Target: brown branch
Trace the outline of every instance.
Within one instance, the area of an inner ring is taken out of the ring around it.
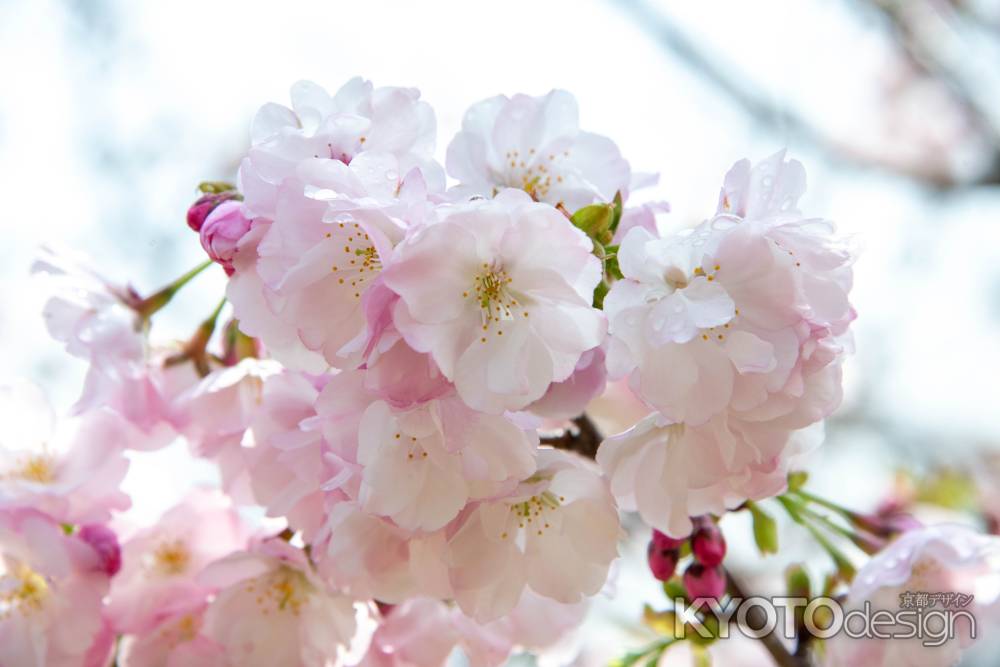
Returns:
[[[596,426],[586,414],[583,414],[572,420],[572,426],[562,431],[557,435],[545,436],[541,437],[541,444],[569,451],[573,451],[587,458],[594,459],[603,438]]]
[[[794,654],[789,651],[776,634],[772,632],[762,636],[760,640],[775,662],[780,667],[809,667],[811,663],[808,653],[796,651]],[[726,573],[729,593],[733,598],[749,599],[728,569]],[[756,612],[764,613],[758,608],[754,607],[748,615],[747,623],[754,627],[762,627],[764,619],[754,617]]]

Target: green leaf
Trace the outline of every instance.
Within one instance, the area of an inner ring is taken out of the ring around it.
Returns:
[[[613,218],[609,230],[612,234],[616,231],[621,219],[623,212],[623,200],[620,191],[617,191],[612,203],[613,207]]]
[[[663,589],[668,599],[672,601],[678,598],[687,599],[687,593],[680,577],[676,576],[663,583]]]
[[[753,502],[748,502],[746,506],[752,514],[754,539],[758,548],[762,555],[775,554],[778,550],[778,540],[777,525],[775,521],[772,517]]]

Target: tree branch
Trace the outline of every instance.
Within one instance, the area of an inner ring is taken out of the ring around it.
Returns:
[[[760,640],[775,662],[780,667],[809,667],[811,663],[808,653],[796,651],[794,654],[789,651],[776,634],[772,632],[763,636]],[[726,570],[729,594],[733,597],[746,600],[748,597],[730,571]],[[754,627],[762,627],[764,619],[752,617],[761,609],[755,607],[748,615],[747,623]]]
[[[585,413],[572,420],[572,427],[564,430],[558,435],[545,436],[541,437],[541,444],[564,450],[575,452],[587,458],[594,459],[603,437],[593,422]]]

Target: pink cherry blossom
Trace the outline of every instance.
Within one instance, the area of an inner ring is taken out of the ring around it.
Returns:
[[[421,227],[398,246],[392,262],[382,273],[387,286],[401,296],[394,313],[395,326],[415,350],[430,353],[442,373],[454,382],[462,399],[472,408],[495,413],[522,408],[541,397],[550,384],[569,378],[584,352],[600,345],[606,327],[602,314],[591,306],[593,291],[600,278],[600,263],[591,253],[591,241],[554,208],[532,202],[525,193],[507,189],[493,199],[442,208],[439,222]]]
[[[493,196],[502,189],[510,187],[522,189],[538,201],[562,205],[571,212],[596,201],[611,201],[619,190],[626,196],[631,176],[629,165],[621,156],[617,147],[609,138],[580,130],[577,101],[569,92],[554,90],[544,96],[534,97],[520,94],[513,97],[499,96],[484,100],[472,106],[465,114],[461,130],[448,147],[446,164],[449,174],[460,182],[456,194]]]
[[[59,521],[70,524],[106,521],[113,510],[125,510],[131,505],[130,500],[119,488],[130,464],[121,451],[127,440],[117,419],[107,411],[96,411],[56,423],[54,413],[41,389],[28,383],[0,386],[0,509],[33,508],[47,513]]]
[[[278,538],[272,538],[258,544],[248,551],[236,553],[210,565],[201,576],[201,581],[219,591],[205,613],[202,631],[206,637],[222,646],[231,664],[247,667],[272,667],[276,665],[300,665],[304,667],[324,667],[356,662],[367,649],[373,627],[368,606],[337,592],[317,577],[305,553]]]
[[[255,501],[266,508],[268,516],[286,518],[290,527],[303,532],[304,539],[311,542],[324,521],[326,509],[323,484],[336,475],[338,468],[326,457],[329,452],[320,431],[300,429],[300,423],[317,416],[315,406],[319,393],[317,382],[302,374],[286,371],[268,378],[264,383],[259,405],[250,424],[253,446],[245,451],[251,488]]]
[[[420,100],[417,89],[388,87],[374,88],[371,83],[360,78],[353,78],[332,95],[316,84],[306,81],[297,82],[291,89],[292,109],[271,102],[259,110],[252,124],[251,135],[252,148],[240,168],[240,185],[246,197],[246,206],[251,215],[273,218],[277,207],[279,186],[294,174],[303,162],[316,159],[351,164],[369,154],[384,164],[391,161],[394,185],[413,169],[418,169],[433,189],[442,189],[444,180],[442,168],[433,160],[436,123],[433,111],[427,103]]]
[[[725,212],[687,232],[660,239],[641,228],[633,228],[623,240],[618,257],[625,279],[616,283],[604,302],[612,335],[608,353],[608,369],[613,377],[629,376],[633,390],[670,420],[698,425],[729,408],[754,421],[781,419],[790,428],[800,428],[827,416],[840,402],[840,360],[845,347],[842,337],[855,314],[846,297],[851,285],[850,255],[833,235],[833,226],[822,220],[804,220],[790,208],[791,214],[744,219]]]
[[[596,348],[583,353],[573,372],[566,380],[552,383],[544,395],[538,400],[526,407],[527,411],[547,419],[558,420],[568,420],[581,415],[595,398],[599,396],[605,391],[607,378],[605,362],[605,354],[603,348]]]
[[[117,632],[144,633],[157,624],[174,610],[204,599],[213,590],[197,579],[201,571],[211,562],[246,546],[250,532],[226,498],[217,492],[195,491],[179,504],[167,512],[153,525],[140,530],[123,542],[122,549],[122,569],[113,580],[108,607],[108,615]]]
[[[847,608],[856,609],[867,603],[875,610],[898,612],[907,592],[944,593],[974,596],[968,605],[953,605],[954,611],[963,610],[974,619],[976,637],[982,636],[997,623],[998,594],[997,581],[1000,576],[1000,537],[982,535],[960,525],[943,524],[911,530],[899,537],[858,571],[847,597]],[[973,643],[972,633],[973,621],[966,617],[957,617],[954,627],[956,635],[937,647],[927,647],[921,638],[883,640],[871,638],[854,639],[842,633],[825,642],[823,667],[912,665],[916,667],[946,667],[958,663],[963,650]],[[891,634],[893,626],[882,624],[880,631]],[[897,631],[905,632],[907,628],[896,626]]]
[[[264,380],[280,372],[281,366],[274,361],[246,358],[236,365],[214,371],[176,398],[172,410],[172,418],[196,455],[209,458],[219,463],[225,489],[231,490],[239,482],[245,482],[247,461],[242,444],[246,431],[260,407]]]
[[[397,216],[407,214],[410,205],[390,196],[387,204],[370,197],[371,191],[385,182],[381,175],[374,186],[361,156],[349,166],[335,161],[311,166],[312,182],[323,186],[307,197],[304,182],[290,178],[279,188],[273,222],[255,221],[253,230],[242,238],[232,260],[235,274],[227,292],[244,332],[261,338],[272,354],[294,369],[320,372],[327,366],[356,367],[369,351],[369,338],[381,333],[374,318],[385,309],[381,299],[392,294],[378,289],[379,277],[395,243],[403,238],[405,223]]]
[[[816,431],[808,430],[792,434],[781,428],[720,417],[698,427],[681,424],[663,424],[661,418],[654,414],[642,420],[629,430],[605,440],[597,454],[597,461],[610,481],[611,491],[623,509],[638,511],[649,525],[673,537],[685,537],[693,531],[690,517],[705,514],[721,514],[738,506],[748,499],[757,500],[775,495],[784,488],[787,473],[794,457],[815,444]]]
[[[126,667],[230,667],[230,663],[222,646],[201,634],[207,601],[195,601],[186,605],[181,605],[164,615],[157,625],[137,635],[125,637],[120,650],[120,664]]]
[[[424,595],[443,599],[452,597],[445,559],[447,550],[445,531],[416,536],[387,520],[367,513],[355,501],[335,503],[330,509],[323,530],[313,544],[313,554],[320,572],[326,580],[349,591],[357,598],[372,598],[395,605],[411,597]]]
[[[639,227],[646,230],[654,237],[660,235],[656,218],[657,214],[667,213],[671,210],[668,202],[664,201],[646,202],[638,206],[625,208],[612,240],[612,244],[620,244],[624,239],[627,233],[634,227]]]
[[[99,667],[107,662],[112,644],[102,617],[101,604],[108,587],[108,576],[97,553],[85,542],[66,534],[61,526],[50,518],[32,510],[0,511],[0,664],[22,667]]]
[[[619,522],[615,504],[603,481],[583,459],[557,450],[542,449],[539,453],[539,470],[508,496],[482,502],[470,512],[448,543],[450,576],[456,602],[465,613],[482,623],[500,618],[516,606],[526,587],[540,595],[569,605],[598,592],[604,584],[612,561],[616,558]]]
[[[139,296],[129,287],[115,284],[100,275],[86,260],[68,249],[43,247],[32,267],[32,272],[44,276],[51,296],[45,304],[43,314],[48,332],[56,340],[64,344],[68,353],[96,364],[108,364],[122,359],[129,360],[141,358],[144,346],[139,317],[131,305],[138,302]]]
[[[392,518],[396,524],[408,530],[432,532],[443,527],[458,515],[470,498],[494,495],[502,490],[501,484],[509,481],[514,483],[531,475],[535,468],[532,438],[503,417],[475,413],[456,400],[442,399],[399,413],[382,401],[376,401],[366,409],[359,426],[358,463],[364,468],[360,499],[366,511]]]
[[[250,229],[252,221],[244,215],[242,202],[229,200],[221,203],[212,210],[205,219],[199,230],[201,243],[203,248],[212,260],[222,265],[228,274],[232,274],[233,270],[232,260],[241,239]]]

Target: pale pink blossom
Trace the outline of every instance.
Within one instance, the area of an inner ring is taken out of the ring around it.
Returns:
[[[218,263],[231,275],[233,271],[232,259],[237,250],[239,242],[250,229],[252,222],[244,213],[242,203],[235,200],[227,200],[216,206],[205,219],[199,230],[200,240],[203,248],[212,260]]]
[[[535,471],[534,442],[531,436],[503,417],[474,412],[454,398],[437,400],[409,410],[395,411],[384,401],[375,401],[366,409],[359,426],[357,462],[363,467],[360,501],[367,512],[389,517],[400,527],[414,531],[434,532],[455,518],[470,499],[500,493],[505,482],[515,483]]]
[[[424,597],[413,598],[385,610],[368,652],[360,665],[364,667],[443,667],[457,647],[466,657],[470,667],[500,667],[515,652],[528,650],[536,653],[557,645],[583,620],[586,604],[564,605],[527,591],[515,609],[501,619],[482,625],[443,601]]]
[[[617,542],[620,530],[617,509],[605,483],[585,460],[558,450],[542,449],[539,453],[539,469],[510,495],[480,503],[465,518],[448,542],[449,575],[456,602],[465,613],[480,622],[495,620],[514,609],[527,587],[542,596],[567,604],[576,603],[598,592],[605,584],[611,563],[617,557]]]
[[[612,244],[620,244],[624,239],[626,234],[634,227],[639,227],[646,230],[653,236],[660,236],[656,215],[668,213],[671,209],[667,201],[655,201],[642,204],[638,206],[625,208],[612,240]]]
[[[108,632],[101,611],[102,599],[108,589],[108,576],[97,553],[85,542],[67,534],[59,524],[43,514],[30,510],[0,511],[0,664],[23,667],[99,667],[108,661],[113,638]]]
[[[581,415],[593,401],[605,391],[607,376],[605,362],[605,354],[603,348],[596,348],[583,353],[573,372],[566,380],[552,383],[542,397],[525,408],[529,412],[544,418],[554,420],[568,420]]]
[[[608,351],[609,372],[615,377],[629,376],[632,389],[671,421],[698,425],[727,410],[737,411],[741,418],[757,421],[780,419],[790,429],[801,428],[828,415],[840,402],[840,363],[845,347],[843,336],[855,315],[847,297],[851,284],[851,255],[833,233],[830,222],[803,219],[792,207],[780,215],[752,206],[745,211],[762,217],[742,219],[727,211],[687,232],[659,239],[638,226],[627,234],[617,255],[625,280],[617,281],[605,301],[611,335]],[[792,161],[785,169],[794,171],[797,163]]]
[[[462,129],[448,147],[446,164],[449,174],[460,182],[455,194],[493,196],[505,188],[520,188],[539,201],[563,206],[571,212],[596,201],[610,202],[619,191],[626,197],[631,176],[629,165],[622,157],[616,145],[607,137],[579,130],[578,106],[574,97],[566,91],[554,90],[539,98],[518,94],[511,98],[498,96],[476,103],[464,115]]]
[[[759,500],[781,492],[794,457],[816,444],[817,432],[809,429],[793,434],[779,427],[718,417],[700,426],[663,423],[662,418],[654,414],[641,420],[626,432],[605,439],[598,451],[596,460],[610,481],[611,491],[623,509],[637,511],[649,525],[673,537],[686,537],[693,530],[690,517],[706,514],[720,515],[750,499]]]
[[[394,324],[412,348],[430,354],[445,377],[453,381],[462,399],[474,409],[497,413],[522,408],[541,397],[551,383],[568,379],[583,354],[601,343],[605,329],[604,315],[592,307],[593,291],[600,279],[600,262],[591,254],[592,242],[557,211],[546,205],[534,203],[525,193],[507,189],[492,200],[482,200],[442,208],[439,221],[420,228],[397,247],[392,262],[382,274],[387,286],[401,296],[394,310]]]
[[[326,667],[357,662],[367,649],[373,627],[368,606],[333,590],[315,574],[305,552],[278,538],[271,538],[253,546],[250,550],[234,554],[212,564],[202,574],[201,581],[219,591],[206,611],[202,631],[205,636],[223,647],[230,664],[245,667],[271,667],[278,665],[309,667]]]
[[[338,468],[326,457],[328,450],[320,431],[300,428],[301,423],[316,416],[315,404],[319,395],[319,384],[307,375],[286,371],[266,379],[263,386],[260,403],[251,420],[252,447],[245,451],[251,488],[255,501],[266,508],[268,517],[284,517],[292,529],[302,531],[304,539],[310,543],[324,521],[326,509],[323,484],[336,475]]]
[[[230,667],[230,663],[222,646],[201,634],[207,601],[192,601],[178,606],[165,613],[156,625],[137,635],[130,635],[123,640],[120,651],[120,664],[124,667]]]
[[[394,244],[403,238],[406,223],[397,216],[409,215],[410,203],[389,197],[389,204],[368,196],[375,187],[361,157],[349,166],[336,161],[310,166],[311,180],[320,186],[308,197],[303,180],[289,179],[280,187],[273,221],[256,220],[252,231],[242,238],[233,258],[234,275],[227,292],[244,333],[260,337],[271,353],[290,367],[317,373],[328,366],[356,368],[370,351],[369,341],[383,332],[377,325],[377,315],[385,310],[383,298],[392,294],[378,288],[382,269],[388,261]],[[423,192],[411,195],[418,202],[426,201]],[[379,175],[377,185],[385,182]]]
[[[447,550],[445,531],[416,536],[385,519],[367,513],[354,501],[335,503],[329,511],[323,530],[313,544],[313,555],[322,576],[333,584],[348,590],[357,598],[373,598],[383,602],[395,604],[415,596],[424,595],[443,599],[452,597],[445,559]]]
[[[214,460],[219,464],[225,489],[231,489],[238,483],[245,481],[247,463],[243,445],[244,435],[261,406],[264,381],[282,370],[276,361],[247,358],[232,366],[214,371],[174,399],[172,418],[196,455]]]
[[[442,189],[444,183],[443,170],[433,159],[436,123],[432,107],[419,99],[419,91],[412,88],[376,87],[361,78],[353,78],[332,95],[316,84],[306,81],[297,82],[291,89],[292,109],[273,103],[266,104],[258,111],[251,128],[251,148],[240,169],[240,182],[251,217],[274,218],[281,184],[294,174],[305,161],[316,160],[352,164],[358,159],[393,165],[379,173],[387,183],[397,187],[401,178],[417,168],[433,189]]]
[[[245,547],[250,537],[250,531],[226,498],[217,492],[193,491],[179,504],[165,513],[154,525],[141,529],[122,544],[122,568],[113,581],[108,604],[108,616],[118,632],[145,633],[174,610],[204,599],[214,590],[198,580],[198,576],[209,563]]]
[[[108,364],[122,360],[131,360],[141,358],[144,346],[140,317],[133,307],[139,300],[139,296],[129,286],[117,285],[103,277],[83,258],[68,249],[42,247],[32,267],[32,273],[44,275],[51,295],[45,304],[43,314],[48,332],[56,340],[64,344],[68,353],[96,364]]]
[[[58,422],[42,390],[28,382],[0,386],[0,509],[31,508],[45,512],[61,522],[73,524],[107,521],[111,512],[127,509],[132,503],[119,487],[129,467],[122,448],[128,441],[119,422],[111,413],[101,410]]]
[[[873,613],[880,610],[899,613],[908,593],[943,593],[967,596],[966,605],[951,603],[951,612],[966,612],[954,618],[955,635],[933,647],[926,645],[933,637],[902,639],[852,638],[842,633],[825,642],[822,664],[826,667],[845,667],[859,665],[878,667],[909,665],[916,667],[947,667],[957,664],[963,651],[978,637],[986,635],[997,622],[997,603],[1000,592],[1000,537],[979,534],[965,526],[943,524],[909,530],[875,556],[857,572],[846,600],[847,610],[858,609],[868,603]],[[909,632],[905,626],[882,623],[879,629],[884,634]],[[940,603],[935,610],[924,610],[944,613],[950,606]],[[914,607],[909,621],[916,622]],[[938,624],[929,626],[937,633]]]

